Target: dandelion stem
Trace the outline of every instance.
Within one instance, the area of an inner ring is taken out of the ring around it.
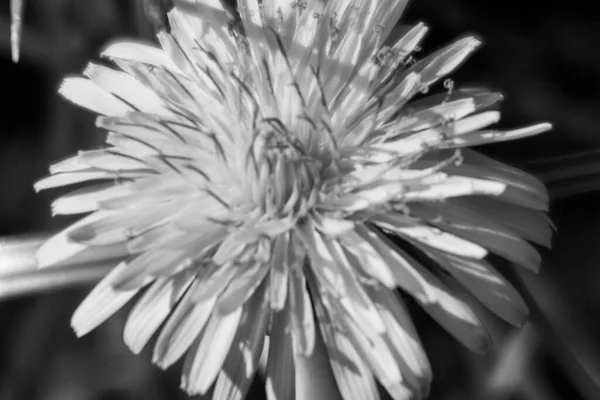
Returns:
[[[91,255],[85,260],[74,265],[66,265],[59,268],[53,268],[38,270],[37,262],[35,256],[37,249],[49,238],[43,235],[0,238],[0,300],[30,295],[69,287],[90,285],[97,282],[113,268],[117,263],[114,257],[107,256],[103,251]]]

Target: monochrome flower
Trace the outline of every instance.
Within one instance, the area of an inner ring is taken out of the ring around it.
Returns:
[[[467,147],[533,136],[551,128],[545,123],[509,131],[491,129],[501,116],[493,107],[502,95],[480,88],[458,89],[448,79],[442,94],[426,95],[429,88],[452,73],[481,43],[475,37],[465,37],[418,61],[413,54],[428,29],[422,23],[409,28],[396,25],[407,1],[325,0],[292,1],[240,0],[236,11],[215,0],[180,0],[168,16],[172,31],[157,34],[162,48],[131,41],[111,44],[102,54],[121,70],[90,63],[82,77],[66,77],[59,92],[72,102],[100,114],[96,125],[108,131],[107,148],[82,152],[50,167],[51,175],[35,184],[36,191],[87,182],[86,186],[57,199],[52,206],[53,214],[91,213],[48,241],[37,254],[41,268],[56,266],[93,250],[126,257],[90,293],[73,315],[72,325],[78,335],[87,334],[136,296],[124,333],[124,341],[137,354],[158,331],[152,360],[164,369],[185,356],[182,387],[191,394],[205,393],[214,385],[214,399],[241,399],[249,387],[268,336],[266,387],[269,399],[293,399],[295,361],[312,353],[320,329],[336,381],[343,399],[376,399],[378,382],[395,399],[426,397],[431,377],[430,367],[399,291],[411,297],[457,339],[474,351],[483,351],[491,344],[487,331],[461,294],[465,289],[498,316],[517,326],[527,317],[527,307],[517,292],[486,258],[490,252],[531,270],[537,270],[541,259],[533,244],[549,246],[551,231],[545,212],[549,202],[543,184],[531,175],[477,153]]]

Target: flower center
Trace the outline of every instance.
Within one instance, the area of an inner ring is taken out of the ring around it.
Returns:
[[[305,216],[317,201],[321,185],[321,175],[322,163],[318,160],[307,155],[301,143],[284,132],[266,131],[254,144],[254,150],[249,152],[251,174],[255,175],[253,191],[254,202],[259,207],[262,214],[270,219],[292,219],[296,220]]]

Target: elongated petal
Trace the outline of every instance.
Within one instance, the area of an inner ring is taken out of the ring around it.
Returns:
[[[77,336],[82,336],[88,333],[106,320],[127,303],[140,289],[136,289],[124,291],[115,290],[111,284],[113,277],[128,265],[123,262],[116,267],[99,283],[94,288],[76,310],[72,317],[71,324]],[[147,279],[144,283],[149,284],[153,279]]]
[[[315,301],[315,309],[320,322],[320,326],[324,342],[326,346],[332,370],[341,394],[344,400],[352,400],[369,399],[378,400],[379,396],[373,375],[369,367],[357,352],[352,343],[347,336],[341,333],[340,321],[334,320],[324,307],[321,301]]]
[[[220,371],[228,353],[238,328],[239,323],[242,316],[243,309],[240,307],[235,311],[226,315],[222,315],[218,313],[213,313],[200,337],[198,339],[195,346],[190,351],[186,358],[183,372],[181,385],[190,395],[197,394],[205,394],[217,377]]]
[[[432,379],[431,367],[410,317],[402,299],[387,288],[368,286],[366,288],[373,298],[386,325],[387,331],[386,337],[391,348],[395,350],[395,356],[407,385],[413,388],[416,393],[421,393],[423,397],[427,397]]]
[[[435,276],[405,252],[393,243],[388,243],[388,247],[400,255],[406,261],[419,277],[422,286],[425,290],[414,292],[408,291],[432,317],[469,349],[479,352],[485,352],[490,345],[490,337],[486,329],[475,314],[467,304],[458,298]]]
[[[459,341],[468,348],[475,352],[481,353],[485,353],[491,345],[491,338],[487,330],[473,311],[465,302],[461,300],[441,282],[430,273],[424,269],[420,271],[427,279],[433,288],[436,301],[432,303],[427,303],[420,301],[422,307],[441,325]]]
[[[484,260],[473,260],[456,257],[451,257],[447,258],[438,254],[433,257],[444,269],[451,274],[478,299],[491,310],[503,319],[513,325],[520,326],[524,323],[528,315],[528,308],[524,300],[509,282],[492,266]]]
[[[542,123],[533,126],[507,131],[482,131],[470,134],[463,137],[455,138],[451,139],[449,143],[449,147],[455,147],[476,146],[491,143],[512,140],[534,136],[552,129],[552,125],[549,123]]]
[[[153,112],[161,114],[167,113],[167,109],[164,103],[154,92],[131,76],[129,74],[111,69],[97,64],[90,63],[83,73],[100,87],[139,110],[146,112]]]
[[[107,217],[112,214],[108,212],[96,212],[86,217],[60,232],[44,243],[38,250],[36,254],[36,258],[38,262],[38,266],[42,268],[67,265],[93,261],[103,259],[111,259],[126,256],[128,253],[124,243],[118,243],[113,245],[100,247],[93,249],[72,240],[70,238],[71,233],[81,227]]]
[[[112,182],[89,186],[81,189],[76,190],[55,200],[52,204],[52,211],[54,215],[59,214],[67,215],[72,214],[76,214],[94,211],[98,210],[99,203],[110,198],[121,196],[131,192],[131,188],[126,185],[116,185]]]
[[[547,247],[550,247],[553,228],[547,215],[540,211],[525,208],[503,202],[499,200],[484,198],[474,198],[455,199],[449,200],[448,204],[457,204],[464,208],[466,207],[475,212],[485,215],[493,215],[495,221],[511,229],[516,232],[525,239]]]
[[[423,86],[428,86],[450,73],[460,65],[481,43],[476,37],[467,37],[457,41],[420,61],[409,70],[409,72],[419,72],[422,77]]]
[[[410,393],[406,387],[402,384],[402,376],[398,365],[395,361],[386,342],[382,336],[373,330],[366,323],[359,326],[352,320],[343,317],[344,313],[340,304],[330,296],[317,288],[319,287],[314,276],[309,276],[309,282],[311,282],[311,290],[320,294],[320,299],[323,309],[329,314],[329,318],[339,324],[338,326],[345,332],[347,337],[359,356],[366,364],[373,374],[386,389],[395,400],[410,398]],[[368,391],[368,377],[366,382],[361,382],[361,386]],[[355,372],[358,366],[354,366]]]
[[[467,149],[462,151],[464,162],[459,166],[448,167],[448,171],[454,173],[465,176],[476,176],[499,181],[506,183],[506,190],[502,193],[498,195],[500,199],[525,207],[543,211],[547,211],[549,200],[546,190],[543,184],[540,180],[525,172],[505,164],[496,161],[471,150]]]
[[[213,393],[213,399],[234,400],[242,400],[251,384],[263,349],[263,343],[270,319],[270,313],[267,294],[266,285],[262,284],[253,295],[244,308],[237,332],[228,355],[218,376]]]
[[[290,303],[290,297],[282,309],[274,313],[272,317],[272,327],[270,333],[270,338],[267,363],[266,378],[266,392],[268,400],[295,400],[295,357],[293,344],[292,325]]]
[[[82,170],[70,173],[63,173],[55,174],[39,180],[35,183],[34,188],[38,192],[42,190],[75,184],[83,182],[99,180],[112,180],[142,178],[152,173],[152,170],[134,170],[122,172],[120,171],[111,171],[101,170],[94,168],[90,168],[88,169]]]
[[[177,71],[178,69],[174,63],[168,58],[166,53],[163,50],[145,43],[137,43],[129,41],[125,42],[116,42],[111,44],[102,52],[101,56],[113,59],[119,59],[138,62],[155,66],[160,66]]]
[[[163,277],[156,280],[137,302],[129,315],[124,330],[124,341],[133,353],[138,354],[165,320],[171,312],[180,298],[181,298],[195,277],[190,274],[186,274],[176,277]]]
[[[255,290],[262,284],[264,279],[269,270],[269,264],[257,262],[255,265],[246,267],[247,270],[238,275],[228,286],[219,297],[216,304],[215,311],[225,314],[232,312],[241,306],[253,295]]]
[[[473,242],[481,245],[491,251],[525,267],[537,271],[542,260],[537,250],[511,229],[492,219],[487,215],[476,212],[468,206],[461,207],[458,203],[451,203],[435,206],[425,204],[413,206],[412,211],[416,215],[428,219],[433,225]]]
[[[163,369],[168,367],[182,357],[200,334],[211,315],[216,300],[212,299],[201,303],[194,303],[192,300],[194,293],[199,290],[199,285],[198,280],[195,280],[190,288],[169,318],[156,341],[153,356],[153,362]]]
[[[282,310],[287,299],[289,286],[288,282],[290,269],[293,266],[289,263],[290,259],[290,254],[293,250],[290,245],[288,235],[281,235],[275,239],[275,246],[272,263],[269,276],[270,306],[274,312]]]
[[[313,316],[313,312],[312,303],[306,287],[304,274],[298,271],[293,271],[290,275],[289,286],[289,295],[293,341],[295,354],[305,356],[310,356],[314,350],[315,342],[315,326],[316,322]]]
[[[375,306],[365,291],[362,284],[360,282],[352,264],[348,259],[346,254],[341,244],[337,241],[333,241],[323,238],[325,244],[332,256],[336,261],[339,272],[344,282],[345,290],[345,295],[341,295],[339,300],[346,312],[358,323],[367,323],[376,331],[380,333],[385,332],[385,325]]]
[[[375,242],[371,242],[365,239],[365,234],[360,234],[357,232],[362,232],[361,227],[357,227],[355,231],[349,232],[341,238],[346,244],[346,251],[355,258],[347,257],[350,262],[354,261],[357,271],[363,271],[368,276],[377,280],[386,286],[392,288],[396,286],[399,282],[396,278],[393,271],[390,267],[389,259],[383,249],[375,247]],[[411,280],[407,280],[406,286],[418,285],[419,284]]]
[[[69,100],[77,105],[84,107],[101,115],[116,116],[124,115],[128,112],[133,110],[129,105],[116,97],[105,91],[93,82],[87,79],[76,77],[71,77],[64,80],[58,92]]]

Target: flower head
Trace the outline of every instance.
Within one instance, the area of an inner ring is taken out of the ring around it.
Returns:
[[[215,398],[241,398],[254,375],[266,336],[270,337],[266,382],[271,399],[293,399],[294,361],[312,353],[317,329],[322,333],[339,390],[345,399],[377,398],[376,380],[396,399],[425,395],[432,374],[398,289],[411,296],[458,340],[477,352],[489,346],[489,335],[459,291],[466,289],[504,320],[519,326],[528,313],[522,298],[485,257],[491,252],[534,271],[541,263],[531,242],[548,246],[551,231],[544,213],[549,202],[543,185],[533,177],[465,147],[531,136],[550,129],[549,123],[505,132],[488,128],[499,120],[499,112],[490,109],[502,96],[483,89],[456,89],[427,97],[419,94],[454,71],[479,45],[477,38],[465,37],[417,62],[411,55],[428,29],[421,23],[409,29],[395,27],[407,1],[389,0],[272,1],[240,0],[237,12],[224,8],[218,0],[179,1],[169,15],[172,33],[158,33],[162,49],[135,42],[116,42],[102,53],[121,70],[90,63],[83,76],[66,78],[59,92],[66,98],[101,115],[96,124],[108,131],[107,148],[82,152],[51,167],[51,175],[36,183],[37,190],[90,181],[89,185],[54,201],[54,214],[92,213],[53,238],[37,254],[42,267],[57,265],[98,247],[127,257],[96,286],[76,311],[71,324],[79,336],[88,333],[139,293],[124,330],[125,343],[137,354],[157,331],[153,360],[164,369],[185,355],[182,386],[190,393],[204,393],[215,384]],[[436,269],[422,264],[425,259],[437,264]]]

